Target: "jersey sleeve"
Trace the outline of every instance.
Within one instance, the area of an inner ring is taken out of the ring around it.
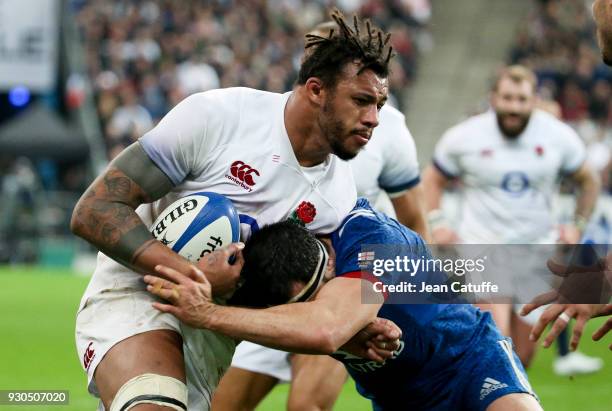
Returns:
[[[379,185],[383,189],[393,198],[398,196],[416,185],[420,182],[420,174],[415,143],[413,138],[405,123],[403,115],[396,121],[397,125],[392,130],[392,135],[385,147],[383,168],[379,177]]]
[[[183,181],[188,175],[197,173],[201,167],[206,155],[210,150],[210,135],[211,122],[215,121],[212,117],[212,109],[214,102],[210,91],[191,95],[182,101],[176,106],[161,120],[157,126],[140,138],[139,142],[153,162],[166,174],[175,186]]]
[[[358,213],[345,223],[343,227],[344,231],[338,238],[334,247],[336,254],[336,277],[353,278],[368,281],[375,287],[375,291],[382,292],[385,301],[397,301],[387,291],[384,286],[397,286],[403,283],[410,282],[423,278],[423,276],[412,277],[400,268],[390,268],[389,264],[394,262],[399,258],[405,258],[417,260],[429,255],[426,246],[420,237],[415,233],[403,228],[394,220],[371,213]]]
[[[422,241],[416,233],[410,233],[409,238],[396,221],[380,215],[369,208],[353,212],[347,219],[336,233],[337,238],[334,242],[334,247],[336,254],[336,275],[341,276],[360,271],[370,263],[372,257],[383,258],[392,256],[397,246],[404,247],[408,245],[421,245]],[[378,249],[378,256],[371,254],[372,249]]]
[[[458,178],[461,174],[461,170],[459,162],[459,151],[461,139],[460,129],[456,127],[453,127],[445,133],[436,145],[434,152],[433,161],[434,166],[448,178]]]
[[[564,124],[563,125],[563,131],[559,142],[563,151],[562,156],[561,173],[568,175],[572,174],[579,169],[586,159],[586,150],[584,142],[572,128]]]

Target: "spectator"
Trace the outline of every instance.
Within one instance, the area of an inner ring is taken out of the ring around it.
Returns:
[[[518,32],[509,56],[510,62],[527,65],[537,73],[540,86],[540,94],[557,101],[561,106],[562,119],[577,129],[587,144],[590,160],[600,170],[605,189],[609,190],[610,154],[612,139],[605,137],[612,133],[612,69],[605,66],[601,60],[596,40],[594,21],[591,17],[590,2],[582,0],[541,0],[533,2],[534,8]]]
[[[89,72],[94,81],[98,111],[105,131],[109,153],[115,153],[146,131],[168,111],[189,94],[217,87],[246,86],[280,92],[289,90],[295,78],[295,70],[303,52],[303,34],[316,24],[325,20],[331,7],[337,5],[349,14],[355,12],[369,17],[382,27],[389,29],[394,33],[394,48],[398,53],[391,81],[392,91],[401,105],[403,91],[410,83],[415,74],[419,36],[431,15],[429,0],[274,0],[214,0],[206,2],[158,0],[114,0],[102,2],[71,0],[85,46]]]

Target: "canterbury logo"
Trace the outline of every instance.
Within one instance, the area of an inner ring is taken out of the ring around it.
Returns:
[[[90,342],[86,349],[86,350],[83,357],[83,361],[85,369],[88,370],[95,356],[95,352],[93,346],[93,342]]]
[[[259,176],[259,171],[246,164],[242,161],[236,161],[231,164],[230,170],[231,174],[238,179],[243,182],[250,186],[252,186],[256,184],[253,178],[253,175]]]

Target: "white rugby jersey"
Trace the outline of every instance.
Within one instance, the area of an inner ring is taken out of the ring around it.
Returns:
[[[284,108],[291,93],[279,94],[244,88],[230,88],[209,91],[192,95],[180,103],[164,117],[156,127],[141,138],[140,143],[153,162],[171,179],[175,186],[166,196],[151,204],[141,205],[136,211],[148,227],[167,206],[182,196],[199,191],[211,191],[225,196],[231,200],[240,215],[242,239],[245,240],[253,229],[289,218],[303,201],[314,205],[316,212],[314,219],[305,226],[316,233],[329,233],[336,229],[357,201],[352,173],[348,163],[330,154],[323,166],[318,166],[316,173],[311,173],[300,166],[292,149],[284,122]],[[123,289],[141,291],[145,289],[141,276],[99,252],[97,267],[81,302],[82,308],[90,296],[99,295],[107,289]],[[185,338],[188,349],[195,351],[194,358],[202,358],[203,372],[214,386],[231,359],[234,343],[230,338],[204,330],[198,330],[206,342],[195,347]]]
[[[167,206],[182,196],[199,191],[211,191],[225,196],[230,199],[240,215],[242,240],[246,240],[252,229],[283,220],[289,217],[303,201],[314,205],[316,212],[314,220],[305,226],[315,233],[332,233],[354,205],[357,197],[350,165],[331,154],[324,165],[324,172],[318,172],[314,180],[309,179],[295,157],[284,123],[284,109],[291,92],[280,94],[245,88],[229,88],[209,91],[192,95],[180,103],[164,117],[156,127],[141,138],[140,143],[153,162],[168,176],[175,186],[166,196],[151,204],[140,205],[137,212],[146,224],[151,224]],[[130,271],[109,259],[109,264],[118,266],[112,270]]]
[[[354,174],[358,196],[367,198],[371,204],[381,211],[393,217],[395,213],[392,206],[385,196],[384,192],[392,198],[397,197],[420,182],[420,175],[415,144],[414,140],[406,125],[404,114],[387,104],[380,110],[379,119],[379,124],[374,130],[371,139],[368,143],[350,163]]]
[[[553,215],[551,209],[553,196],[557,188],[559,175],[574,173],[585,161],[585,147],[580,138],[571,128],[544,111],[534,110],[526,129],[517,139],[505,138],[499,129],[494,110],[472,117],[447,131],[437,144],[434,155],[434,165],[448,177],[461,179],[461,210],[458,223],[458,234],[465,243],[530,243],[555,240]]]

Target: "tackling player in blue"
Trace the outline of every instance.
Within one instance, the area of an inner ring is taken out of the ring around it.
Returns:
[[[343,363],[356,382],[359,393],[372,401],[375,410],[542,410],[509,340],[499,333],[490,316],[469,304],[385,304],[383,295],[374,291],[367,274],[363,274],[358,260],[363,244],[386,244],[407,251],[409,259],[430,254],[419,235],[390,218],[373,210],[365,199],[361,199],[329,240],[319,241],[306,230],[291,222],[282,222],[265,227],[253,235],[244,250],[245,263],[242,273],[245,283],[234,299],[237,304],[268,309],[255,309],[215,305],[211,300],[209,284],[196,282],[168,268],[158,266],[158,271],[175,282],[151,276],[144,277],[149,290],[172,303],[153,305],[159,310],[171,313],[190,325],[220,332],[235,338],[294,352],[331,354]],[[336,351],[377,316],[394,321],[402,331],[401,343],[392,358],[379,363]]]

